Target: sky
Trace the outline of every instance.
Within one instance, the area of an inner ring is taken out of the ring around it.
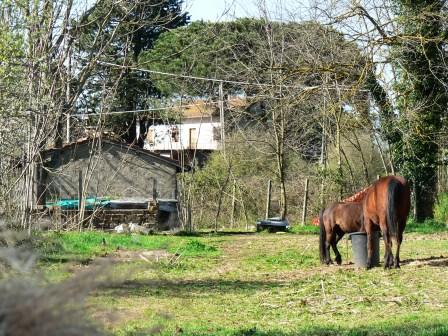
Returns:
[[[191,20],[194,21],[198,20],[213,21],[219,21],[231,19],[233,17],[254,16],[256,13],[256,7],[251,0],[242,1],[234,0],[236,1],[228,0],[186,0],[186,9],[191,15]]]
[[[271,19],[277,19],[288,16],[295,15],[300,11],[301,2],[296,0],[228,0],[185,0],[185,9],[191,14],[191,21],[203,20],[206,21],[224,21],[233,19],[237,17],[256,17],[261,15],[257,4],[265,2],[271,16],[272,15]],[[302,1],[305,3],[308,1]]]

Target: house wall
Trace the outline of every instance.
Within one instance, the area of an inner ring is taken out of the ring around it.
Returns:
[[[46,199],[73,198],[78,198],[79,173],[81,169],[85,187],[84,196],[96,196],[101,197],[108,196],[114,198],[137,198],[150,199],[153,195],[153,187],[157,188],[157,198],[176,198],[176,167],[156,158],[123,146],[104,143],[100,150],[92,150],[87,142],[61,151],[56,161],[47,162],[46,166],[50,168],[45,174],[42,181],[46,187]]]
[[[149,127],[146,140],[145,139],[144,149],[155,151],[186,150],[187,149],[210,150],[216,150],[220,148],[220,136],[216,137],[216,133],[220,134],[220,122],[214,118],[206,118],[201,120],[200,118],[193,118],[189,119],[185,119],[182,124],[166,125],[153,125]],[[173,128],[178,128],[178,140],[173,135]]]

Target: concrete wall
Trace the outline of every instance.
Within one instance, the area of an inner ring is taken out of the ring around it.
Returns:
[[[153,197],[154,181],[156,181],[157,198],[176,198],[176,167],[159,159],[131,149],[124,145],[116,145],[104,142],[101,149],[92,149],[88,143],[74,145],[61,151],[58,160],[49,162],[45,165],[52,171],[44,173],[41,183],[46,187],[46,200],[65,198],[78,198],[79,173],[81,169],[84,187],[84,195],[101,197],[108,196],[114,198],[138,198],[149,199]]]

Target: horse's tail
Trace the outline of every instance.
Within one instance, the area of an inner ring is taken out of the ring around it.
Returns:
[[[319,236],[319,245],[320,259],[321,263],[325,263],[326,259],[326,246],[325,248],[326,233],[325,226],[323,220],[323,214],[324,210],[321,210],[319,216],[320,235]]]
[[[387,187],[387,212],[386,216],[387,226],[389,232],[391,236],[397,236],[398,227],[396,209],[397,203],[398,193],[400,193],[401,183],[396,179],[391,179]]]

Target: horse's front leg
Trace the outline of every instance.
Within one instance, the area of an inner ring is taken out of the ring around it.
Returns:
[[[367,259],[366,268],[368,269],[372,268],[373,244],[373,237],[372,233],[373,229],[373,224],[370,219],[366,218],[364,218],[364,228],[367,234]]]

